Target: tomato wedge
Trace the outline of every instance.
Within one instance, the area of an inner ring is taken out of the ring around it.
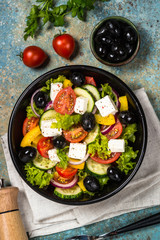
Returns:
[[[56,165],[56,170],[60,176],[66,178],[70,178],[74,176],[75,176],[76,172],[77,174],[78,169],[73,168],[69,166],[65,169],[61,168],[60,167]]]
[[[123,127],[119,120],[118,119],[114,127],[106,134],[105,135],[108,139],[108,140],[112,139],[116,139],[116,138],[120,137],[121,133],[122,135]]]
[[[53,106],[55,110],[56,111],[61,114],[63,115],[67,114],[71,115],[74,111],[74,107],[76,100],[76,95],[72,88],[70,86],[68,87],[63,89],[59,91],[54,101]]]
[[[37,126],[39,122],[39,118],[33,117],[29,118],[31,119],[27,118],[25,119],[23,123],[23,127],[22,130],[23,136],[25,136],[27,132],[28,132],[32,129]]]
[[[85,81],[86,79],[85,84],[90,84],[96,86],[96,83],[93,77],[85,76]]]
[[[107,159],[101,159],[100,156],[99,158],[97,154],[96,154],[93,156],[90,155],[91,158],[95,161],[99,163],[105,164],[109,164],[115,161],[120,157],[121,153],[117,152],[115,153],[111,153],[111,157]]]
[[[53,178],[56,182],[63,184],[67,184],[71,182],[73,179],[73,177],[67,178],[65,178],[59,175],[58,172],[55,172]]]
[[[63,130],[63,133],[66,140],[73,143],[77,143],[83,140],[88,134],[88,132],[84,130],[82,126],[78,126],[76,127],[75,127],[70,130]]]
[[[38,152],[42,155],[41,156],[45,158],[49,158],[48,154],[48,150],[53,149],[54,147],[53,142],[53,138],[51,137],[43,137],[38,141],[37,148]]]

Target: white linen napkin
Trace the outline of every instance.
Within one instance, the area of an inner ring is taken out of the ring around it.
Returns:
[[[20,177],[12,163],[9,152],[7,142],[7,134],[1,137],[2,143],[7,165],[10,181],[13,186],[17,186],[20,190],[18,199],[19,207],[23,220],[26,229],[32,237],[54,233],[71,229],[99,221],[128,212],[134,211],[145,208],[155,206],[160,204],[160,187],[159,189],[160,181],[160,123],[143,88],[135,91],[135,93],[141,104],[145,113],[148,127],[148,143],[147,148],[143,162],[140,168],[133,179],[131,181],[126,187],[114,196],[101,202],[90,205],[82,206],[69,206],[56,203],[44,198],[32,190]]]

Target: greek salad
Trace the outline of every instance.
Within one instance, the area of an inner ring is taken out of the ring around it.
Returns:
[[[22,129],[23,135],[18,155],[19,159],[23,162],[27,181],[40,188],[46,188],[48,185],[53,186],[53,193],[61,198],[68,199],[78,198],[87,195],[92,197],[95,193],[99,192],[109,184],[123,181],[124,177],[134,168],[136,164],[135,160],[139,150],[134,151],[132,142],[135,142],[137,129],[136,118],[128,103],[127,96],[120,96],[108,83],[102,84],[100,88],[97,88],[95,79],[90,76],[85,76],[79,72],[73,72],[69,78],[65,76],[61,75],[54,79],[52,78],[46,81],[45,85],[34,92],[26,109],[26,119],[24,120]]]

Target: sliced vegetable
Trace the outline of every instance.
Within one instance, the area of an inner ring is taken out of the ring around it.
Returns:
[[[32,129],[37,126],[39,122],[39,118],[31,117],[30,119],[28,118],[25,119],[23,123],[23,127],[22,132],[23,130],[23,136],[27,135],[25,134],[27,133]]]
[[[105,177],[107,174],[107,170],[110,166],[110,164],[103,164],[95,161],[90,158],[86,161],[86,171],[90,173],[91,175],[99,177]]]
[[[78,198],[82,195],[82,191],[80,187],[77,185],[68,189],[63,189],[58,187],[56,189],[55,187],[54,194],[63,199],[73,199]]]
[[[70,80],[66,79],[65,78],[63,85],[64,89],[65,88],[70,86],[71,88],[73,84]]]
[[[51,109],[50,109],[46,111],[41,115],[39,123],[40,129],[41,127],[41,122],[47,120],[55,119],[56,118],[56,114],[57,114],[55,110]]]
[[[88,159],[89,155],[88,152],[85,157],[81,160],[79,160],[75,161],[74,159],[70,158],[68,159],[70,159],[69,162],[69,163],[73,165],[77,165],[77,166],[83,163]]]
[[[95,142],[95,140],[98,135],[100,129],[98,124],[96,124],[93,130],[90,132],[88,134],[83,141],[87,144],[92,143],[94,140]]]
[[[106,136],[108,140],[113,139],[119,138],[121,136],[123,129],[123,127],[119,120],[117,120],[117,121],[113,128],[106,134],[104,135]]]
[[[81,96],[88,99],[87,111],[89,112],[93,112],[92,111],[94,107],[94,102],[95,104],[93,96],[88,92],[89,91],[80,87],[76,87],[74,90],[75,93],[77,97]]]
[[[100,94],[96,87],[90,84],[86,84],[86,85],[81,86],[86,89],[92,94],[96,101],[98,101],[100,98]]]
[[[121,96],[120,98],[119,96],[119,101],[121,105],[120,104],[120,109],[121,113],[123,111],[128,111],[128,101],[126,96]]]
[[[73,143],[77,143],[80,142],[87,136],[88,132],[84,130],[82,126],[77,126],[75,127],[70,130],[66,130],[66,132],[64,129],[63,133],[66,140]]]
[[[33,165],[38,168],[44,170],[48,170],[53,168],[56,164],[56,162],[52,161],[49,159],[45,158],[40,155],[38,155],[33,161]]]
[[[53,149],[54,147],[53,142],[53,138],[51,137],[43,137],[38,141],[37,148],[37,149],[41,156],[45,158],[49,158],[48,154],[48,150]]]
[[[56,168],[55,168],[59,175],[65,178],[70,178],[74,176],[75,176],[76,172],[77,174],[77,169],[73,168],[69,166],[68,167],[64,169],[60,167],[57,165],[56,164]]]
[[[53,101],[49,101],[51,102],[48,102],[44,110],[45,111],[50,110],[48,109],[53,109]]]
[[[84,162],[82,162],[76,159],[70,158],[69,162],[69,166],[73,168],[80,169],[84,169],[85,164],[85,160]]]
[[[31,146],[32,144],[32,143],[37,136],[41,134],[41,132],[39,126],[36,126],[36,127],[29,131],[23,138],[20,145],[22,147]]]
[[[76,174],[71,182],[64,184],[66,183],[60,183],[56,181],[53,179],[51,179],[51,184],[55,187],[66,189],[70,189],[74,186],[75,186],[78,181],[78,177]]]
[[[66,87],[68,88],[65,88],[59,91],[54,101],[54,107],[55,111],[63,115],[66,114],[67,114],[71,115],[74,111],[74,107],[76,99],[76,95],[72,88],[70,87]]]
[[[108,116],[104,117],[103,117],[99,114],[95,114],[95,118],[97,123],[99,124],[108,125],[113,125],[115,123],[115,119],[114,115],[110,114]]]
[[[85,84],[90,84],[96,87],[96,83],[93,77],[87,76],[85,78]]]
[[[82,191],[85,192],[87,191],[84,185],[83,179],[79,181],[78,184]]]
[[[96,153],[94,156],[90,155],[91,158],[95,161],[102,164],[109,164],[114,162],[120,157],[121,153],[111,153],[111,156],[105,159],[100,158]]]

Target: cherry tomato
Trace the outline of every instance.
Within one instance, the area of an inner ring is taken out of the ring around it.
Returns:
[[[54,38],[52,44],[54,49],[57,54],[64,58],[69,59],[73,52],[74,52],[75,46],[75,42],[72,36],[68,34],[61,34],[63,35],[59,35]]]
[[[34,68],[38,67],[43,64],[46,59],[47,59],[47,55],[46,54],[40,47],[34,46],[29,46],[25,48],[22,55],[22,59],[24,64],[29,67]]]
[[[73,179],[73,177],[69,178],[65,178],[59,175],[58,172],[55,172],[53,178],[56,182],[63,184],[67,184],[71,182]]]
[[[71,115],[74,111],[74,107],[76,100],[76,95],[72,88],[70,87],[66,87],[68,88],[65,88],[59,91],[55,99],[53,104],[54,110],[63,115],[67,114]]]
[[[67,178],[71,178],[72,177],[77,173],[78,169],[73,168],[69,166],[65,169],[61,168],[60,167],[56,165],[56,170],[61,177]]]
[[[37,126],[39,122],[39,118],[33,117],[29,118],[31,119],[27,118],[25,119],[23,123],[23,129],[22,127],[23,136],[25,136],[27,132],[28,132],[32,129]]]
[[[88,132],[84,130],[82,126],[78,126],[76,127],[75,127],[70,130],[63,130],[63,133],[66,140],[73,143],[77,143],[83,140],[88,134]]]
[[[85,76],[85,84],[90,84],[96,86],[96,83],[93,77]]]
[[[123,129],[122,125],[118,119],[117,122],[113,128],[106,134],[105,135],[108,139],[108,140],[112,139],[116,139],[116,138],[120,137],[120,136],[122,133]]]
[[[48,154],[48,150],[53,149],[54,147],[53,142],[53,138],[51,137],[43,137],[38,141],[37,148],[38,152],[42,155],[41,156],[45,158],[49,158]]]
[[[109,164],[115,161],[120,157],[121,153],[117,152],[118,153],[111,153],[111,157],[107,159],[103,159],[97,156],[99,155],[96,154],[93,156],[90,155],[91,158],[95,161],[99,163],[105,164]]]

